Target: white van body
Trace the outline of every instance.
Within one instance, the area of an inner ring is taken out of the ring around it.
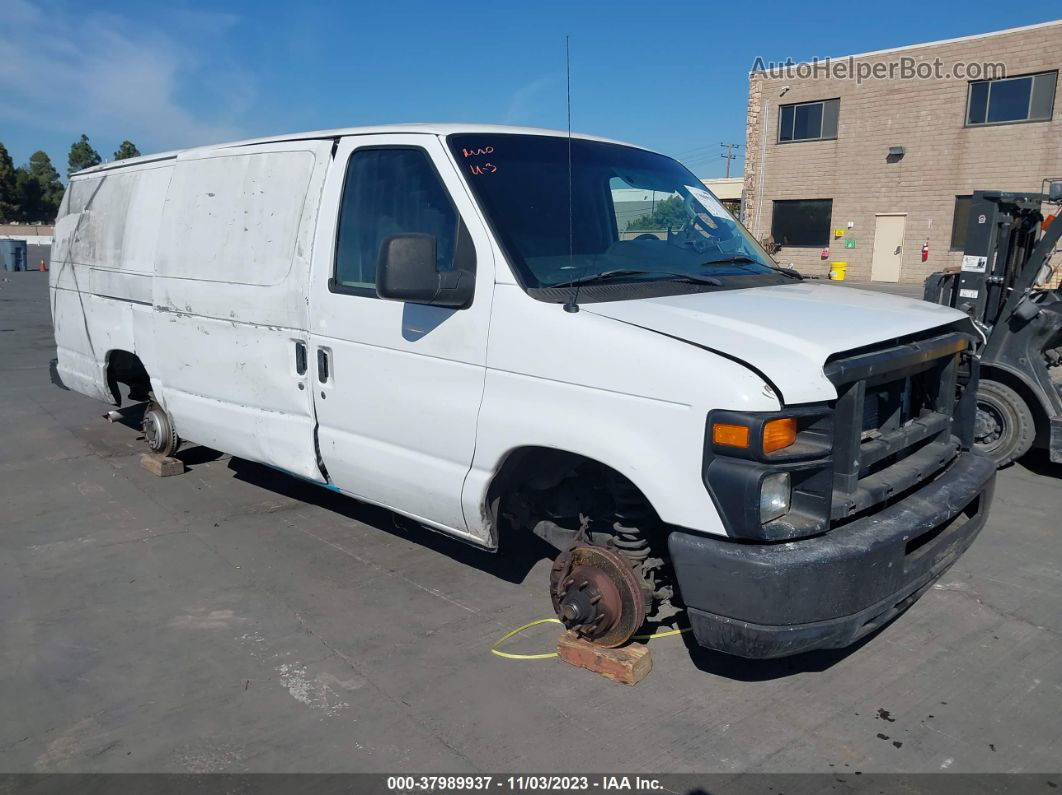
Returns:
[[[180,437],[278,469],[396,512],[477,545],[496,549],[500,536],[490,488],[519,451],[557,450],[600,464],[630,480],[666,525],[706,538],[731,536],[705,483],[705,418],[714,410],[757,413],[838,400],[839,391],[824,369],[837,354],[949,327],[963,318],[958,312],[921,302],[806,281],[721,291],[706,290],[630,300],[580,302],[577,312],[528,296],[446,138],[455,134],[559,136],[563,133],[492,126],[413,125],[318,132],[194,149],[101,165],[73,175],[57,221],[51,273],[51,300],[61,381],[76,391],[115,404],[124,373],[146,370],[152,400],[166,412]],[[474,252],[474,298],[464,309],[382,299],[373,294],[334,290],[337,236],[349,160],[357,151],[410,148],[427,156],[458,215]],[[979,494],[991,485],[987,475],[975,486]]]

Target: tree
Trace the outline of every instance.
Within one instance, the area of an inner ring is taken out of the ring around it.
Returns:
[[[671,228],[680,228],[687,222],[688,216],[683,199],[680,195],[674,195],[656,204],[653,212],[639,217],[628,222],[626,230],[657,230]]]
[[[16,180],[16,171],[10,155],[2,143],[0,143],[0,222],[14,220],[17,216],[19,203]]]
[[[123,140],[118,149],[114,153],[113,160],[122,160],[140,156],[141,154],[135,145],[129,140]]]
[[[30,157],[28,165],[16,169],[15,177],[19,208],[17,215],[19,220],[26,222],[33,222],[37,221],[50,222],[55,219],[64,193],[64,189],[58,173],[45,152],[39,150]]]
[[[54,220],[65,191],[59,174],[45,152],[39,150],[30,156],[29,165],[30,173],[42,187],[42,208],[46,211],[43,217],[49,220]]]
[[[98,152],[90,145],[87,135],[82,134],[79,141],[76,142],[71,146],[68,158],[68,176],[80,170],[100,164],[102,159]]]

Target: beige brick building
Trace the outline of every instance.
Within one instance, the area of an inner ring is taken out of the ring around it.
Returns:
[[[1062,20],[1029,27],[789,67],[788,71],[768,65],[750,75],[743,210],[746,225],[759,240],[772,235],[782,247],[775,257],[809,274],[826,275],[834,262],[847,262],[848,279],[917,282],[933,271],[960,263],[965,224],[965,200],[976,188],[1039,192],[1043,178],[1062,177],[1062,85]],[[933,78],[903,77],[921,70]],[[922,262],[922,247],[928,241],[928,261]]]

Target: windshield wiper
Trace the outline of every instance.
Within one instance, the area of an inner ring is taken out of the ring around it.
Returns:
[[[669,277],[668,279],[659,281],[670,281],[679,280],[697,284],[719,287],[724,286],[718,278],[696,274],[654,270],[626,269],[614,269],[577,278],[567,282],[550,285],[552,287],[570,287],[611,281],[615,279],[630,276],[657,275]]]
[[[799,280],[803,280],[803,277],[793,269],[770,265],[758,259],[743,255],[734,255],[730,256],[706,261],[701,263],[702,267],[713,265],[724,264],[745,263],[762,265],[789,278],[793,278]]]
[[[734,255],[710,260],[701,263],[702,267],[711,265],[735,263],[747,263],[765,265],[761,260],[744,255]]]

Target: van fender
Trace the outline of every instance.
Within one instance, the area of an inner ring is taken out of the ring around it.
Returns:
[[[664,522],[718,535],[725,535],[723,524],[701,479],[705,416],[702,408],[488,369],[479,420],[475,455],[463,489],[462,502],[468,530],[486,546],[497,547],[498,537],[488,500],[489,487],[513,451],[528,447],[549,448],[575,454],[606,465],[631,481],[645,496]]]

